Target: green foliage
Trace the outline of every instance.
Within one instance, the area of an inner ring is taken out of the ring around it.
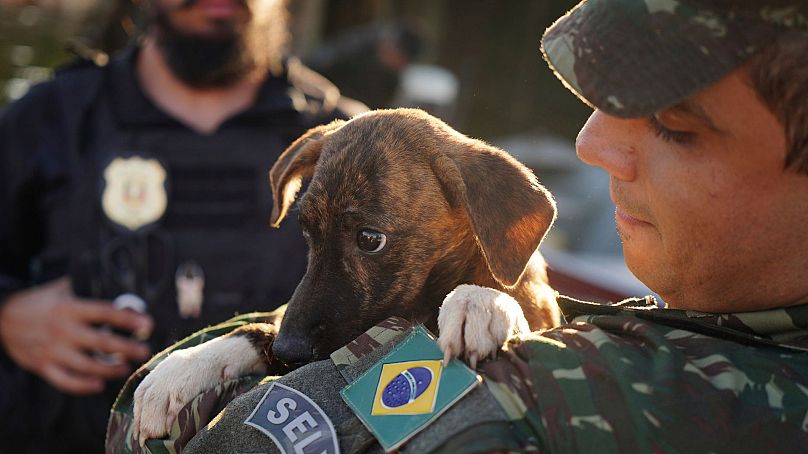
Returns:
[[[57,15],[55,11],[36,6],[18,6],[0,6],[0,105],[6,104],[15,93],[19,94],[25,84],[36,83],[49,77],[52,69],[70,60],[70,55],[65,51],[66,33],[69,22]]]

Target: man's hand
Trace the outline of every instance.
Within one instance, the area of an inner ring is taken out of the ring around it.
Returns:
[[[103,390],[105,380],[125,376],[130,370],[126,364],[110,365],[93,357],[93,352],[116,353],[126,360],[144,361],[150,354],[147,346],[98,328],[102,325],[148,335],[153,325],[151,317],[124,310],[115,310],[108,301],[80,299],[74,295],[68,278],[62,278],[40,286],[12,294],[0,307],[0,344],[19,366],[39,375],[59,390],[72,394],[93,394]]]

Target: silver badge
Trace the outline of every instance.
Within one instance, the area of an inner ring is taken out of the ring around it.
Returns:
[[[175,276],[175,280],[177,295],[177,302],[180,316],[185,319],[190,318],[198,318],[201,314],[201,310],[203,301],[204,281],[204,273],[201,267],[194,261],[187,261],[178,266]]]

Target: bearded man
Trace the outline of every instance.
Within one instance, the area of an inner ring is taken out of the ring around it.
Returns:
[[[364,106],[340,96],[336,87],[283,54],[287,39],[286,6],[283,0],[153,0],[143,5],[149,21],[140,39],[103,67],[81,62],[58,72],[54,80],[40,85],[0,113],[0,385],[0,452],[102,452],[107,416],[121,379],[152,353],[202,327],[243,312],[276,307],[288,299],[305,270],[306,248],[297,226],[290,222],[277,232],[266,227],[272,198],[265,178],[272,163],[294,138],[316,125],[359,112]]]

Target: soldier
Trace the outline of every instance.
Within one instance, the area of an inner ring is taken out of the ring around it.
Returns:
[[[596,109],[578,136],[577,151],[583,161],[609,171],[617,224],[629,268],[665,301],[634,299],[607,306],[559,298],[567,324],[510,341],[504,354],[479,366],[485,384],[436,417],[399,446],[413,452],[761,452],[805,449],[808,437],[808,253],[808,107],[808,4],[801,0],[586,0],[548,29],[541,44],[545,57],[567,87]],[[186,452],[272,451],[333,434],[344,452],[372,452],[387,448],[384,430],[376,427],[350,390],[378,365],[391,365],[385,352],[407,347],[403,337],[369,341],[370,332],[327,360],[306,366],[277,381],[304,393],[317,407],[296,396],[286,402],[314,415],[318,408],[331,420],[333,432],[316,417],[287,420],[276,397],[289,390],[267,383],[239,397],[188,443]],[[397,389],[420,400],[418,380],[407,378]],[[195,419],[184,415],[175,422],[175,434]],[[400,427],[412,419],[389,417]],[[394,382],[378,379],[380,389]],[[373,391],[362,397],[375,402]],[[469,398],[479,405],[464,406]]]
[[[311,127],[360,111],[363,106],[341,97],[338,90],[323,78],[283,55],[287,36],[284,0],[153,0],[142,3],[149,22],[141,39],[104,67],[81,63],[59,72],[53,81],[38,86],[0,116],[0,386],[0,452],[101,452],[108,411],[131,361],[137,364],[167,345],[211,323],[260,308],[269,310],[287,301],[305,271],[306,247],[296,224],[272,232],[267,225],[271,201],[266,172],[290,142]],[[130,310],[118,310],[109,303],[114,299]],[[148,343],[128,339],[133,332]]]

